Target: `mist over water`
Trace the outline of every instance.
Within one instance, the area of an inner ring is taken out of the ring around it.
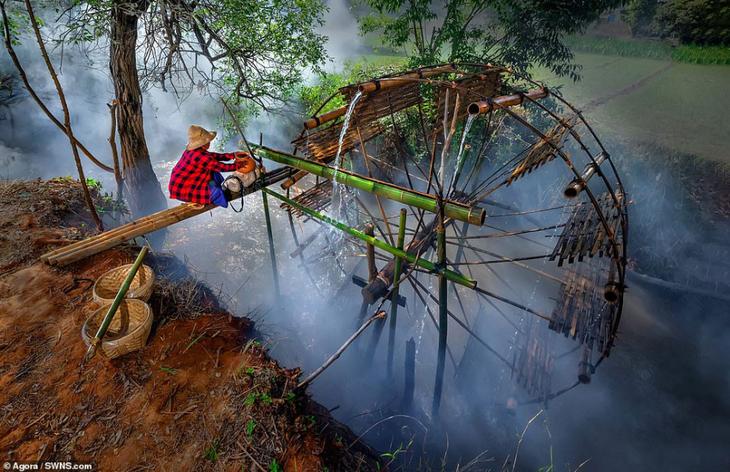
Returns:
[[[601,364],[591,381],[544,405],[529,404],[510,411],[503,400],[510,395],[522,402],[530,397],[513,385],[505,365],[451,322],[448,339],[458,371],[448,355],[440,423],[428,425],[436,359],[437,333],[428,312],[406,284],[407,306],[399,310],[394,378],[386,377],[387,326],[371,359],[372,328],[309,388],[311,395],[368,442],[383,451],[393,451],[414,436],[422,440],[427,426],[426,447],[435,456],[446,454],[451,469],[486,451],[478,470],[499,470],[508,455],[514,454],[519,434],[531,418],[544,409],[524,435],[516,469],[533,471],[552,463],[555,470],[574,470],[587,459],[582,470],[729,470],[730,455],[724,450],[730,436],[730,322],[726,300],[659,287],[629,275],[619,339],[610,357]],[[295,246],[287,214],[271,199],[274,240],[281,277],[281,297],[274,293],[260,193],[247,196],[241,214],[219,209],[171,227],[164,247],[188,263],[196,276],[221,293],[224,301],[235,314],[252,315],[276,359],[288,367],[300,366],[306,374],[320,365],[358,326],[360,291],[349,279],[351,272],[366,276],[364,258],[333,253],[326,229],[300,257],[289,257]],[[601,123],[596,125],[619,166],[632,200],[629,252],[643,261],[675,261],[651,265],[651,277],[721,291],[728,281],[728,220],[701,225],[695,222],[696,209],[686,202],[680,180],[647,161],[661,158],[662,148],[653,156],[636,154],[637,144],[601,132]],[[10,109],[0,110],[0,178],[44,178],[76,174],[66,139],[27,98]],[[154,168],[165,190],[172,167],[185,146],[187,125],[194,123],[215,129],[221,113],[219,105],[195,92],[181,104],[170,94],[152,91],[145,96],[145,127]],[[61,78],[67,94],[76,134],[103,162],[109,162],[109,114],[105,104],[112,99],[113,90],[106,71],[85,69],[83,61],[67,53]],[[472,294],[460,289],[468,324],[491,346],[509,358],[516,325],[523,328],[530,321],[518,310],[499,305],[506,317]],[[537,310],[547,311],[546,297],[556,293],[556,285],[513,267],[499,267],[496,275],[480,268],[475,275],[482,285]],[[554,162],[498,196],[526,208],[562,203],[562,187],[570,178]],[[296,118],[261,115],[247,129],[248,138],[256,143],[262,131],[264,144],[287,151],[300,126]],[[326,30],[332,27],[331,51],[338,61],[359,44],[355,31],[338,25],[355,24],[343,2],[332,2]],[[400,411],[403,382],[404,342],[412,337],[417,343],[415,400],[411,411]],[[19,50],[32,81],[58,114],[55,93],[29,43]],[[556,362],[553,390],[572,384],[577,367],[572,356]],[[520,240],[494,243],[496,248],[533,253],[540,248]],[[311,221],[293,220],[299,242],[320,228]],[[113,177],[84,162],[88,176],[101,179],[107,189],[113,189]],[[570,351],[576,343],[559,336],[552,336],[557,353]],[[385,206],[387,215],[396,215],[400,207],[388,201]],[[436,288],[433,280],[421,273],[418,278],[427,287]],[[219,149],[234,150],[236,143],[218,140]],[[548,271],[554,263],[544,262],[533,266]],[[11,70],[5,54],[0,59],[3,70]],[[387,420],[393,413],[410,416]],[[495,217],[489,223],[504,224]]]

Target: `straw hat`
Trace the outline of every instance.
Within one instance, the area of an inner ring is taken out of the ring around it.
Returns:
[[[188,139],[187,150],[191,150],[196,149],[206,144],[211,142],[215,138],[217,134],[215,131],[211,132],[198,125],[191,125],[188,130]]]

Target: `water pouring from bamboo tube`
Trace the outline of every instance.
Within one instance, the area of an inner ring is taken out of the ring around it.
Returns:
[[[89,346],[82,362],[82,366],[92,359],[96,352],[98,347],[107,331],[111,322],[117,311],[121,303],[124,299],[148,251],[148,246],[143,246],[135,261],[129,271],[114,299],[103,319],[94,337],[90,342]]]

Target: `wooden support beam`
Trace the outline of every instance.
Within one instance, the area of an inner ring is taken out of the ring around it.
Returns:
[[[432,417],[437,417],[439,413],[443,384],[443,380],[445,365],[445,358],[447,343],[448,322],[447,291],[447,279],[440,274],[438,278],[439,286],[439,339],[437,363],[432,408]],[[446,251],[444,217],[443,212],[439,212],[437,217],[438,221],[438,225],[436,229],[437,245],[437,258],[439,266],[445,267],[446,263]]]
[[[399,292],[399,281],[401,274],[402,259],[397,257],[395,259],[393,290],[391,292],[391,306],[390,327],[388,343],[387,362],[387,373],[389,378],[392,377],[394,348],[397,319]],[[404,246],[407,212],[405,208],[400,209],[399,229],[397,243],[397,248],[403,250]]]
[[[297,385],[297,388],[301,388],[305,387],[320,375],[325,370],[340,357],[343,352],[375,321],[386,317],[386,313],[383,311],[379,311],[363,323],[332,356],[326,360],[324,364],[317,369],[311,374]]]
[[[377,276],[378,270],[375,261],[375,250],[373,245],[367,242],[366,247],[366,251],[368,270],[368,279],[371,283]],[[364,228],[364,233],[370,237],[374,237],[374,225],[371,223],[367,223]]]

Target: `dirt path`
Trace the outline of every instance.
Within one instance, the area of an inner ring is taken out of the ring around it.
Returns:
[[[653,80],[673,67],[674,63],[670,61],[669,63],[637,81],[632,83],[627,86],[602,97],[596,99],[590,102],[583,107],[583,111],[586,112],[604,104],[616,98],[630,94],[638,90],[644,86],[649,82]]]

